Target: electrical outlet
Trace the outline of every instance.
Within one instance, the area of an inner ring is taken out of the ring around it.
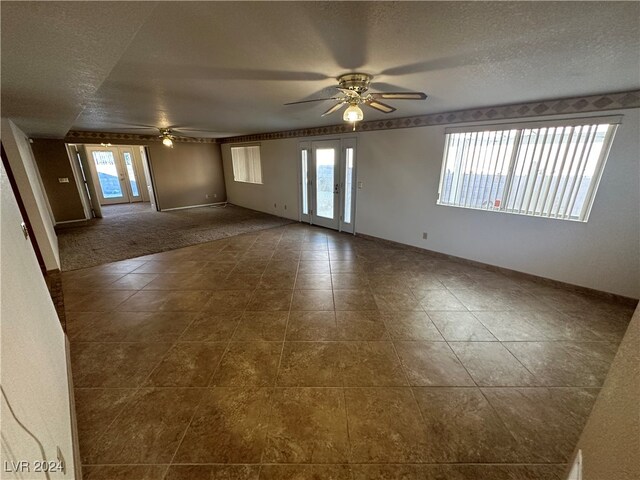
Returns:
[[[205,194],[205,198],[208,199],[209,199],[209,194]]]
[[[59,177],[58,180],[59,183],[69,183],[69,178],[67,177]]]
[[[428,235],[427,232],[423,232],[422,237],[425,240],[427,240]]]
[[[215,192],[213,195],[213,198],[217,198],[217,194]]]

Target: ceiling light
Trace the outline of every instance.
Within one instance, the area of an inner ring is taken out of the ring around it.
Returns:
[[[350,106],[344,111],[343,120],[349,122],[355,122],[363,120],[363,112],[357,104],[350,104]]]
[[[168,147],[173,147],[173,142],[169,135],[163,135],[162,144]]]

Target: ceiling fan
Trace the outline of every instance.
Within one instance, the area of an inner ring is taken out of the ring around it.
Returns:
[[[285,105],[289,105],[330,100],[334,100],[338,102],[321,115],[326,116],[338,111],[346,105],[348,105],[343,115],[343,120],[347,122],[352,122],[355,130],[355,122],[363,120],[364,114],[359,105],[364,105],[373,108],[384,113],[389,113],[393,112],[397,109],[380,101],[381,99],[390,100],[425,100],[428,96],[422,92],[391,92],[367,93],[372,79],[371,75],[363,73],[348,73],[337,78],[338,82],[337,88],[340,93],[335,96],[325,98],[286,103]]]
[[[176,126],[160,127],[150,125],[130,124],[126,124],[122,127],[127,130],[155,130],[159,134],[156,136],[162,140],[163,145],[172,148],[175,140],[181,138],[192,139],[196,139],[196,137],[186,135],[180,131],[183,130],[190,132],[200,132],[213,133],[209,130],[202,130]],[[114,130],[121,131],[120,127],[113,129],[102,129],[103,131]]]

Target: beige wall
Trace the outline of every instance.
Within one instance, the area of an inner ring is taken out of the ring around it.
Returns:
[[[219,144],[208,143],[204,144],[174,142],[174,148],[167,148],[158,142],[148,143],[149,153],[159,206],[161,210],[214,203],[226,201],[226,192]]]
[[[78,186],[74,177],[65,143],[63,140],[43,139],[34,139],[32,145],[34,155],[56,223],[77,220],[85,220],[85,215],[78,191]],[[70,183],[59,183],[58,178],[68,177]]]
[[[164,147],[160,141],[152,141],[118,140],[110,139],[106,141],[116,145],[144,145],[148,147],[149,155],[159,208],[163,210],[222,202],[226,201],[226,191],[219,143],[198,143],[174,142],[174,148]],[[70,143],[98,144],[95,139],[75,139]]]
[[[47,270],[60,269],[60,264],[57,237],[54,228],[54,219],[42,183],[40,176],[27,136],[10,120],[2,117],[1,124],[1,137],[13,175],[15,179],[32,227]]]
[[[444,125],[357,133],[357,180],[364,183],[357,191],[355,227],[357,232],[565,282],[636,298],[640,297],[640,220],[638,213],[640,197],[638,150],[639,152],[640,109],[606,112],[624,116],[615,138],[588,223],[575,222],[441,206],[436,204],[445,136]],[[298,142],[304,138],[261,141],[264,185],[241,184],[233,181],[229,144],[222,145],[229,203],[291,218],[298,219]],[[428,240],[423,240],[423,232],[428,232]]]
[[[577,448],[582,450],[583,480],[636,480],[640,478],[640,307],[634,315],[610,369],[608,375],[580,438]]]
[[[0,217],[0,356],[2,387],[1,409],[2,427],[2,450],[1,454],[2,478],[44,478],[44,474],[24,473],[17,475],[5,472],[7,461],[29,461],[33,469],[34,461],[43,460],[56,461],[58,445],[66,461],[67,474],[57,473],[49,475],[51,479],[74,478],[74,452],[65,343],[65,337],[30,242],[23,234],[21,228],[22,219],[3,166],[0,177],[1,212]],[[36,442],[25,429],[36,438]]]

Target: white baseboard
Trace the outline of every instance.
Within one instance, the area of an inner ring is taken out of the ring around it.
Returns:
[[[161,211],[169,211],[186,209],[204,207],[210,206],[221,205],[229,202],[216,202],[214,203],[210,203],[204,204],[194,205],[179,207],[164,209],[159,210]]]
[[[89,219],[84,218],[82,219],[73,220],[65,221],[59,221],[55,222],[55,225],[65,224],[81,222],[85,222]]]

